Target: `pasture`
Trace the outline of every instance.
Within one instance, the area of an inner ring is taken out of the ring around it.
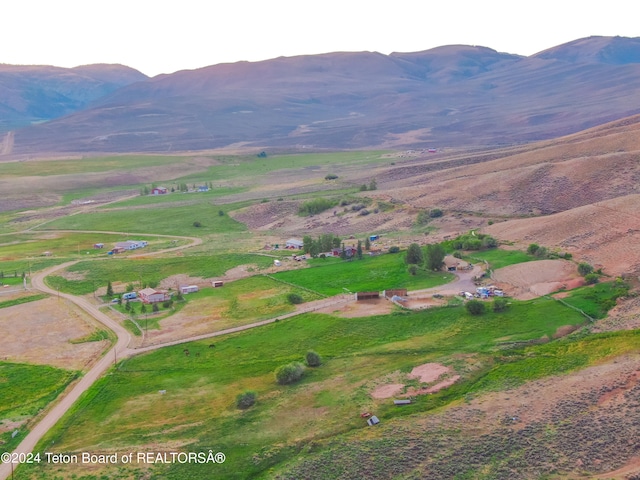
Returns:
[[[602,349],[591,350],[588,345],[573,341],[504,350],[504,342],[549,338],[562,326],[583,323],[582,315],[549,298],[525,302],[514,302],[507,312],[471,317],[460,307],[435,309],[425,312],[340,320],[330,315],[306,314],[243,333],[216,339],[213,349],[207,341],[172,347],[123,361],[111,375],[105,376],[41,444],[54,451],[76,451],[138,449],[165,449],[177,444],[190,451],[223,451],[228,460],[215,466],[216,475],[226,478],[245,478],[279,469],[321,439],[347,434],[365,438],[361,411],[373,411],[386,422],[409,413],[428,412],[459,401],[469,394],[477,395],[542,376],[568,371],[613,354],[602,339]],[[436,394],[419,396],[410,408],[399,410],[369,396],[373,388],[423,363],[435,361],[451,366],[462,378],[457,384]],[[280,386],[274,382],[273,371],[282,364],[301,360],[310,348],[320,353],[325,360],[321,368],[309,368],[302,382],[292,386]],[[196,478],[204,476],[205,466],[193,465],[158,466],[155,473],[166,478]],[[236,410],[234,403],[236,395],[249,388],[258,394],[258,404],[246,411]],[[615,354],[637,347],[638,338],[619,344]],[[106,468],[102,473],[114,478],[126,478],[127,473]],[[47,465],[33,468],[32,476],[46,475]]]
[[[404,260],[404,254],[386,254],[372,257],[366,255],[360,260],[355,259],[350,261],[337,260],[332,258],[322,259],[314,259],[310,264],[312,268],[285,271],[274,274],[274,278],[307,288],[327,296],[331,296],[347,292],[370,291],[381,291],[385,289],[405,288],[412,290],[427,288],[448,283],[455,277],[451,274],[443,272],[433,272],[420,269],[416,275],[411,275]]]

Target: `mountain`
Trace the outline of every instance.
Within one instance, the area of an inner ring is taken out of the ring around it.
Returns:
[[[640,112],[640,105],[633,101],[640,93],[640,38],[592,37],[564,44],[529,57],[501,53],[486,47],[456,45],[440,47],[421,52],[382,54],[372,52],[342,53],[278,58],[260,62],[223,64],[161,76],[126,85],[94,102],[87,108],[46,123],[17,130],[12,138],[14,154],[45,152],[162,152],[210,149],[236,145],[258,148],[305,149],[387,148],[427,146],[497,145],[553,138]]]
[[[109,65],[103,64],[89,65],[72,68],[63,68],[48,66],[20,66],[0,64],[0,131],[5,131],[27,125],[51,120],[84,109],[92,102],[109,94],[129,84],[148,79],[148,77],[134,69],[120,65]]]

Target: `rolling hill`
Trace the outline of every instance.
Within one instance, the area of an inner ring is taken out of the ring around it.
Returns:
[[[12,154],[32,154],[40,152],[159,152],[200,150],[242,145],[255,148],[290,149],[341,149],[416,146],[502,145],[554,138],[640,112],[640,106],[629,100],[640,95],[640,44],[637,38],[590,37],[565,44],[529,57],[501,53],[486,47],[456,45],[440,47],[421,52],[382,54],[370,52],[337,53],[215,65],[196,70],[176,72],[123,86],[82,109],[51,121],[15,131]]]

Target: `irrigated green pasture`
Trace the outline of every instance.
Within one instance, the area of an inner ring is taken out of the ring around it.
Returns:
[[[345,261],[330,259],[317,259],[312,262],[313,267],[304,269],[285,271],[274,274],[274,278],[307,288],[329,296],[350,292],[367,291],[381,291],[387,289],[405,288],[412,290],[428,288],[450,282],[455,277],[449,273],[420,270],[416,275],[410,275],[403,254],[387,254],[371,257],[366,255],[360,260]]]
[[[497,269],[514,264],[532,261],[540,259],[521,251],[515,250],[492,249],[481,251],[469,253],[470,261],[484,260],[488,262],[491,269]]]
[[[78,373],[41,365],[31,365],[15,363],[0,362],[0,421],[5,422],[17,421],[34,416],[60,394],[63,389],[73,380],[77,377]],[[9,451],[23,439],[26,433],[25,428],[18,428],[20,434],[13,438],[10,437],[14,430],[5,431],[0,422],[0,450]]]
[[[100,287],[106,287],[108,281],[137,284],[148,284],[152,282],[158,282],[172,275],[183,274],[195,277],[208,278],[224,275],[226,271],[239,265],[255,265],[256,270],[271,265],[272,259],[263,255],[241,254],[230,254],[228,255],[194,256],[182,256],[167,258],[150,257],[146,258],[123,258],[116,255],[112,258],[96,261],[83,261],[68,267],[67,271],[73,274],[77,279],[73,280],[57,275],[47,277],[47,283],[52,287],[64,292],[79,295],[90,293]]]
[[[549,298],[513,303],[507,312],[471,316],[461,307],[435,309],[416,313],[398,313],[386,316],[346,319],[326,315],[306,314],[240,334],[168,348],[124,361],[114,373],[100,380],[46,440],[45,445],[55,445],[55,450],[70,452],[96,449],[157,450],[160,445],[184,445],[188,451],[223,451],[227,457],[226,463],[214,466],[217,477],[245,478],[277,469],[321,439],[347,433],[359,438],[365,422],[359,416],[362,411],[374,411],[385,423],[398,416],[430,410],[461,399],[468,394],[503,388],[535,378],[569,370],[640,344],[637,338],[618,343],[602,338],[578,342],[564,341],[543,346],[504,350],[504,341],[533,340],[552,336],[560,326],[580,324],[585,319],[575,311]],[[389,400],[375,400],[369,395],[376,386],[402,379],[414,367],[433,360],[453,367],[463,378],[456,385],[437,394],[417,397],[414,404],[403,410],[394,409]],[[301,383],[290,386],[276,385],[273,372],[279,366],[292,361],[301,361],[310,348],[324,356],[323,366],[308,370]],[[202,478],[213,466],[175,465],[160,468],[157,474],[165,478]],[[235,409],[235,396],[248,388],[258,393],[258,403],[246,412]],[[603,347],[592,351],[589,342],[601,342]],[[604,348],[608,341],[616,349]]]

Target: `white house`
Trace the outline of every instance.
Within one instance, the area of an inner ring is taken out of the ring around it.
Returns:
[[[286,248],[291,249],[302,249],[304,245],[304,243],[302,240],[294,238],[290,238],[292,239],[287,240],[285,246]]]

